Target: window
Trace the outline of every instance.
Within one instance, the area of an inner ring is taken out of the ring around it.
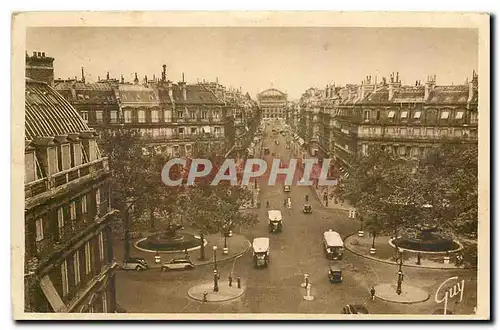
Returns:
[[[56,147],[49,147],[48,150],[48,172],[50,175],[59,172],[59,168],[57,151]]]
[[[59,207],[61,208],[58,208],[57,213],[58,227],[59,239],[63,234],[63,230],[65,225],[64,218],[64,212],[63,207]]]
[[[99,110],[97,111],[96,112],[96,120],[98,123],[102,123],[103,121],[103,112]]]
[[[460,111],[456,113],[456,115],[455,119],[462,119],[463,117],[463,112]]]
[[[82,164],[83,162],[83,160],[82,147],[80,143],[76,143],[74,144],[73,145],[73,152],[74,162],[74,166],[78,166]]]
[[[178,128],[178,133],[182,135],[185,133],[185,128],[181,127]]]
[[[61,161],[62,169],[63,171],[71,168],[71,160],[70,145],[68,144],[61,146]]]
[[[390,119],[394,118],[395,112],[394,111],[390,111],[388,115],[388,118],[392,118]]]
[[[85,257],[85,274],[89,274],[91,271],[91,249],[90,242],[86,242],[85,245],[84,251]]]
[[[402,111],[401,114],[401,119],[407,119],[408,115],[408,111]]]
[[[87,196],[85,195],[84,194],[81,198],[81,212],[82,214],[86,214],[87,212]]]
[[[183,118],[183,111],[177,111],[177,117],[179,118]]]
[[[155,123],[159,121],[158,116],[158,111],[156,110],[152,110],[151,113],[151,118],[153,123]]]
[[[152,135],[153,137],[157,137],[160,136],[160,129],[158,128],[153,128],[152,131]]]
[[[405,156],[406,148],[405,146],[400,146],[399,145],[398,150],[399,155],[403,156],[404,154]]]
[[[365,156],[367,155],[368,151],[368,145],[366,144],[362,144],[362,155]]]
[[[145,111],[143,110],[139,110],[138,113],[138,122],[141,123],[145,123],[146,121],[145,115]]]
[[[103,313],[107,313],[108,312],[107,301],[107,292],[103,292],[102,297],[102,305],[103,309],[102,311]]]
[[[124,113],[124,122],[127,123],[131,123],[132,121],[132,114],[130,110],[125,110]]]
[[[446,129],[441,129],[440,132],[441,137],[442,136],[446,136],[448,134],[448,130]]]
[[[218,120],[220,117],[220,115],[219,111],[215,111],[214,114],[214,119]]]
[[[380,111],[377,111],[376,114],[376,120],[380,120]]]
[[[35,154],[34,152],[30,152],[25,154],[25,183],[31,182],[36,180],[37,178],[37,171]]]
[[[190,119],[195,120],[196,118],[196,112],[194,111],[190,111]]]
[[[462,136],[462,129],[455,129],[454,131],[454,135],[455,137],[459,137]]]
[[[38,242],[43,240],[44,238],[43,219],[44,218],[38,218],[36,221],[35,227],[36,241]]]
[[[88,112],[86,111],[82,111],[81,114],[82,119],[87,123],[88,123]]]
[[[448,119],[449,115],[449,112],[445,111],[444,110],[441,114],[441,117],[439,118],[444,119]]]
[[[98,159],[98,149],[97,144],[95,140],[89,140],[89,161],[93,161]]]
[[[75,201],[71,201],[69,204],[70,216],[70,220],[72,221],[76,220],[76,203]]]
[[[420,111],[416,111],[414,114],[414,119],[420,119],[421,115],[421,112]]]
[[[77,285],[79,284],[81,279],[80,274],[80,256],[78,251],[74,253],[73,258],[73,264],[74,272],[73,270],[74,275],[74,279],[75,285]]]
[[[118,121],[118,112],[116,111],[110,111],[110,122],[113,123],[117,123]]]
[[[407,129],[405,128],[400,128],[400,134],[403,135],[407,135]]]
[[[191,134],[193,134],[193,135],[197,133],[197,128],[195,127],[191,127]]]
[[[413,130],[413,134],[417,136],[420,136],[421,132],[420,128],[414,128]]]
[[[99,235],[99,256],[101,261],[105,260],[104,259],[104,243],[103,232],[100,232]]]
[[[433,136],[434,134],[434,129],[432,128],[426,128],[426,135],[429,136]]]
[[[172,118],[171,119],[172,115],[172,112],[169,110],[164,110],[163,115],[164,113],[164,122],[171,122]]]
[[[96,197],[96,202],[97,214],[100,214],[101,210],[100,211],[101,197],[100,190],[99,187],[96,191],[95,195]]]
[[[216,134],[220,134],[221,132],[221,128],[219,127],[214,127],[214,133]]]
[[[363,116],[363,118],[365,122],[370,120],[370,111],[364,111]]]
[[[201,114],[201,119],[203,120],[207,119],[207,111],[202,111]]]
[[[478,120],[478,112],[471,112],[470,115],[470,123],[473,124],[477,124]]]
[[[67,262],[68,261],[64,260],[61,265],[61,272],[62,286],[62,290],[63,296],[66,296],[69,292],[68,273]]]

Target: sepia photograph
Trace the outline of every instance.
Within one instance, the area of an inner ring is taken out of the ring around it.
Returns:
[[[490,320],[490,63],[489,15],[477,13],[193,12],[73,12],[69,13],[29,12],[13,14],[12,93],[12,301],[15,320],[155,319],[160,320],[268,320],[291,319],[326,320]]]

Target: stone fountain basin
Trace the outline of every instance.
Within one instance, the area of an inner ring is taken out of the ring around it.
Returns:
[[[141,251],[150,252],[157,252],[172,253],[183,252],[187,249],[189,251],[200,249],[202,244],[201,237],[193,234],[182,232],[178,232],[176,236],[171,238],[163,237],[161,236],[159,237],[155,234],[150,235],[137,241],[134,245],[135,248]],[[203,245],[206,246],[208,241],[204,240]]]
[[[399,237],[395,239],[390,239],[388,243],[393,247],[396,248],[396,247],[407,251],[434,254],[444,254],[448,252],[452,253],[457,252],[463,249],[463,245],[459,242],[455,240],[449,239],[438,238],[434,238],[423,240],[415,238],[409,238]]]

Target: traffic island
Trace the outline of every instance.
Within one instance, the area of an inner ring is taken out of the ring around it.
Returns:
[[[358,236],[358,233],[354,233],[344,239],[344,247],[349,251],[359,256],[379,262],[396,265],[395,256],[397,251],[395,247],[390,245],[391,237],[387,236],[377,236],[374,249],[372,248],[373,242],[373,238],[366,234],[362,237]],[[459,268],[464,269],[470,268],[465,266],[458,266],[453,262],[446,262],[444,253],[421,252],[415,251],[403,250],[403,267],[413,267],[435,269],[450,270]]]
[[[392,284],[387,283],[375,286],[375,297],[382,300],[390,302],[408,304],[418,303],[423,302],[429,299],[429,293],[422,289],[409,285],[403,283],[400,296],[397,293],[397,284]]]
[[[191,287],[188,291],[188,296],[192,299],[202,302],[223,302],[232,300],[241,297],[244,293],[244,288],[239,288],[236,286],[229,286],[226,282],[226,284],[219,283],[219,288],[218,292],[214,292],[214,282],[207,282]]]

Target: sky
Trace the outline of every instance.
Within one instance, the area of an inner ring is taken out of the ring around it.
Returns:
[[[324,27],[317,28],[291,27],[183,27],[139,28],[115,27],[109,28],[47,27],[27,29],[26,51],[31,55],[34,50],[55,58],[54,64],[55,78],[81,77],[81,67],[84,67],[87,81],[96,81],[98,77],[104,78],[108,70],[111,77],[119,78],[122,73],[126,80],[133,81],[135,71],[141,80],[146,74],[150,80],[154,74],[160,77],[163,63],[167,65],[167,78],[175,82],[181,81],[183,72],[188,83],[195,83],[199,80],[215,81],[217,77],[223,85],[249,92],[252,97],[269,88],[276,88],[288,94],[291,100],[299,98],[305,90],[311,87],[323,88],[327,84],[358,84],[367,76],[388,77],[391,72],[398,72],[403,84],[414,84],[417,79],[424,83],[428,75],[436,75],[437,85],[463,84],[478,67],[478,31],[473,29],[413,28],[346,28]]]

